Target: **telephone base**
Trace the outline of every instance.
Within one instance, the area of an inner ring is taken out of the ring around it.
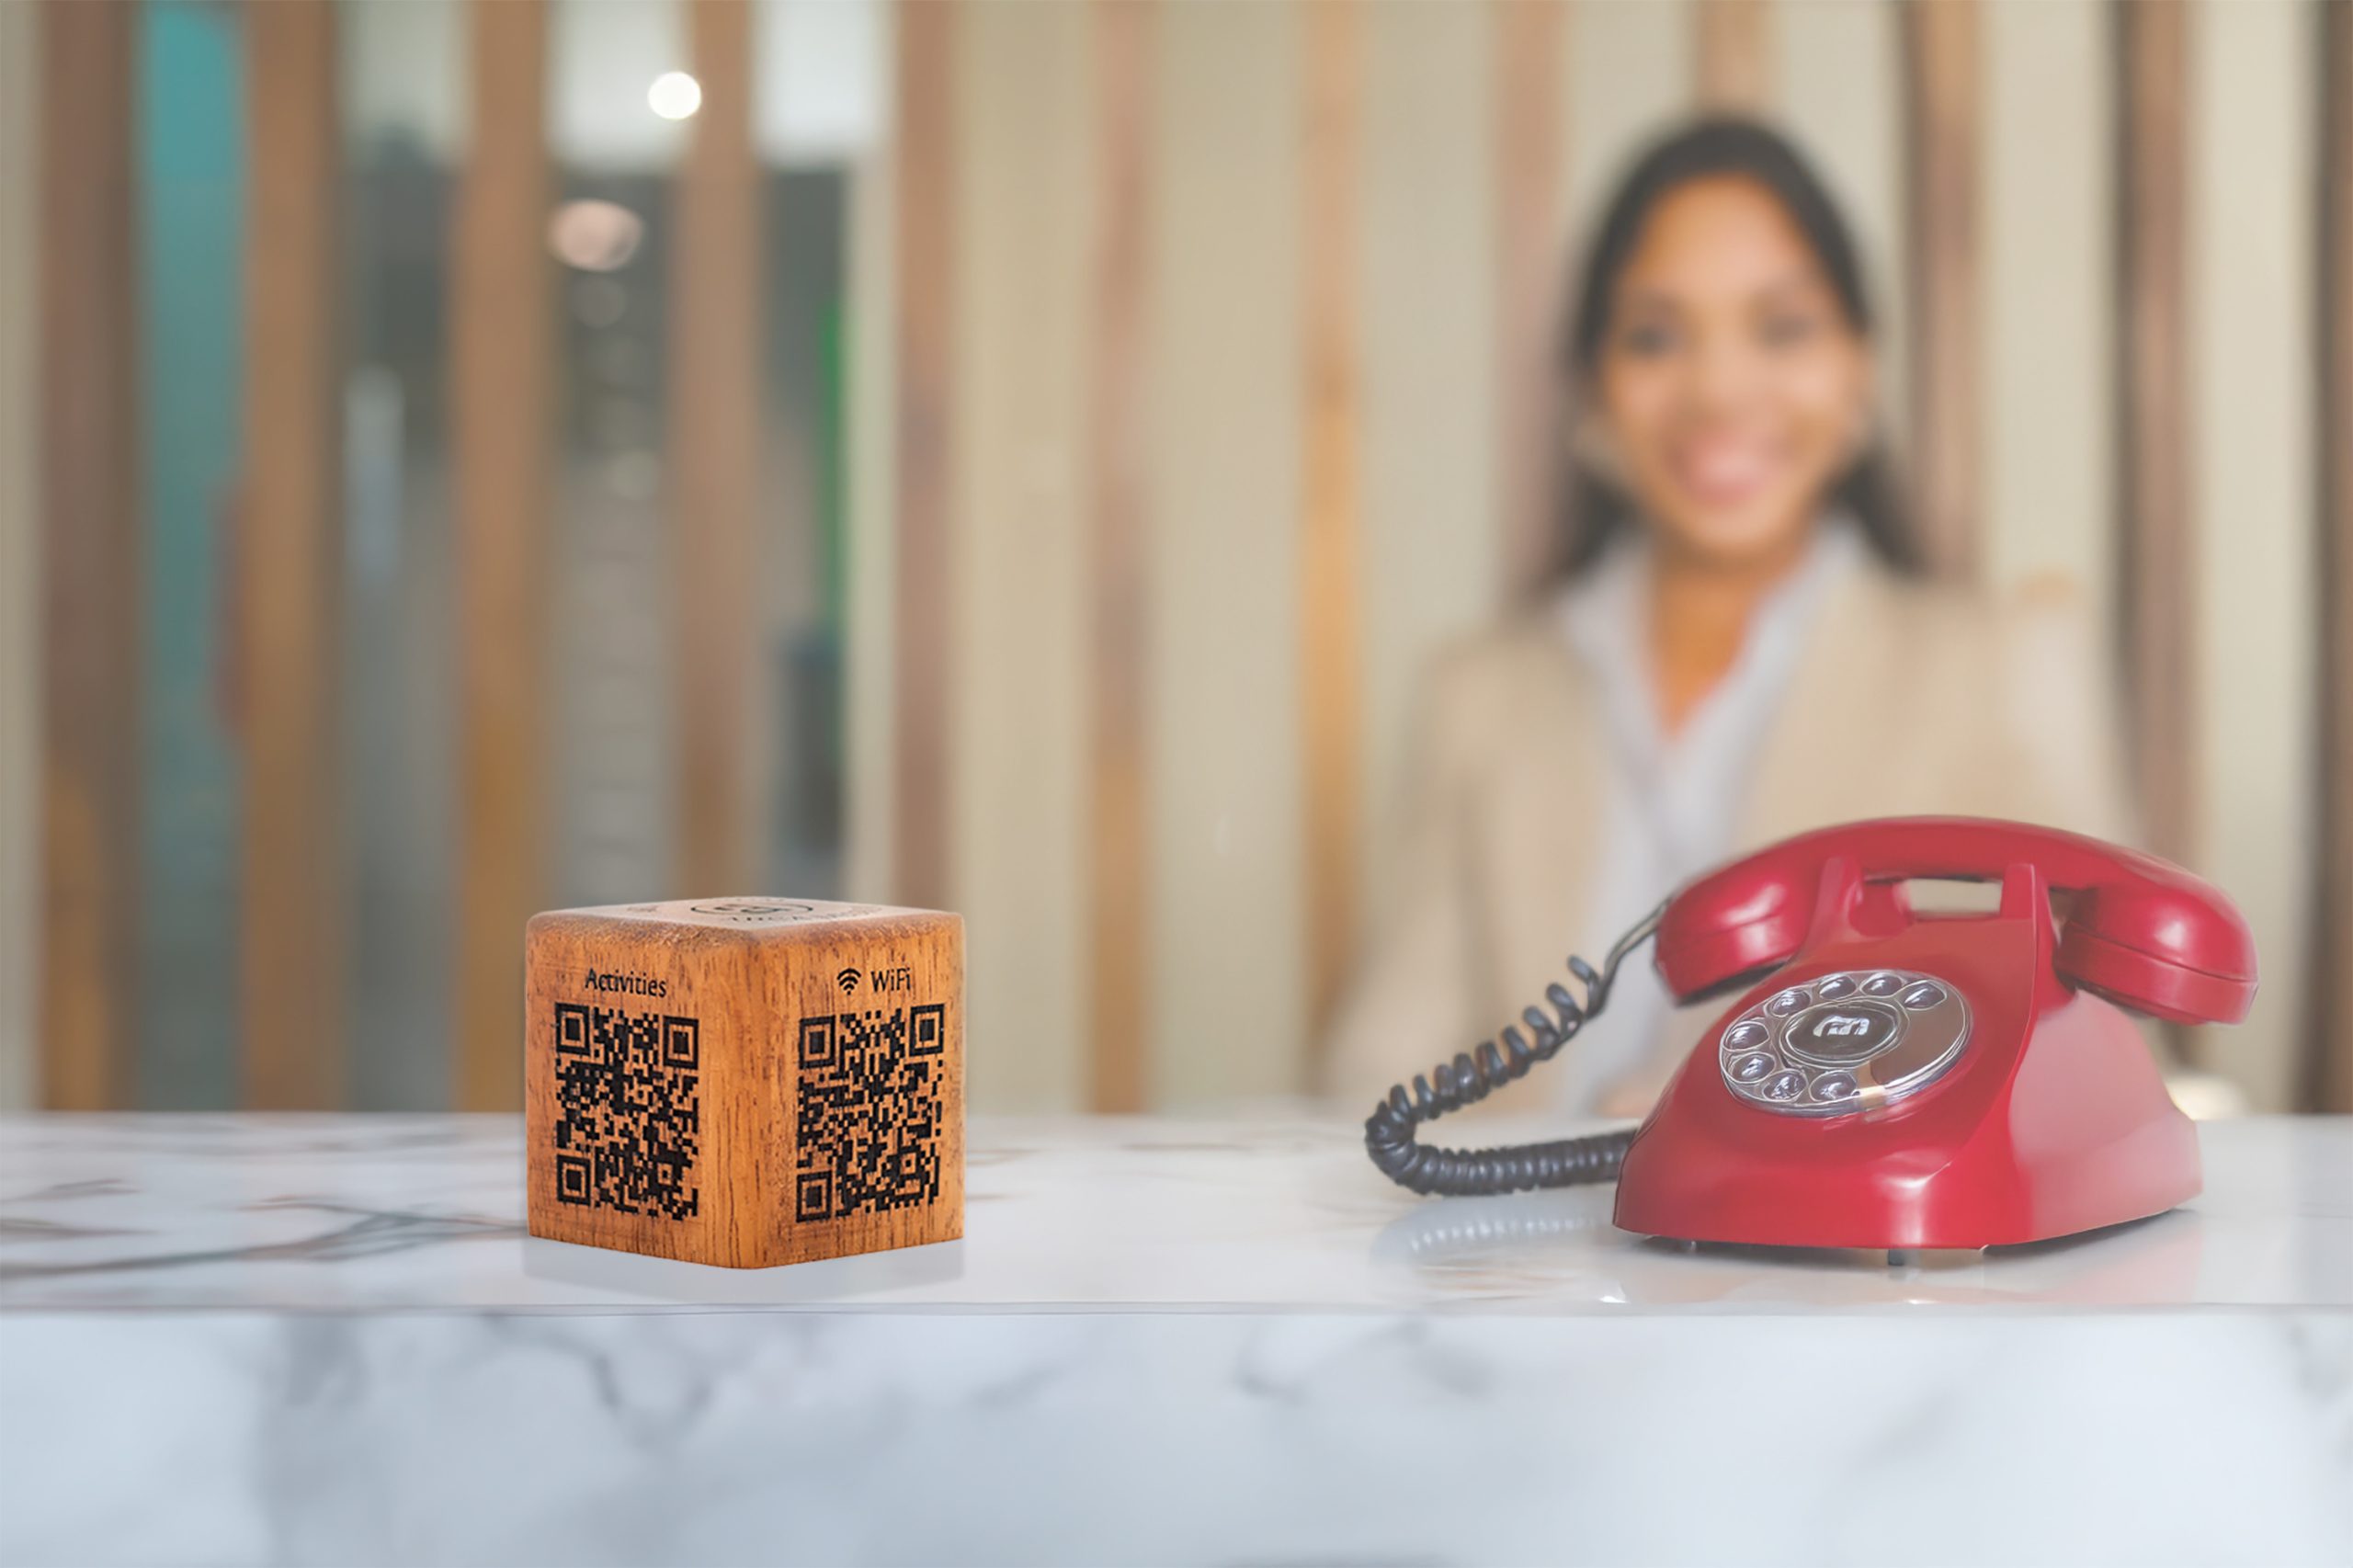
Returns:
[[[1623,1162],[1613,1220],[1621,1229],[1675,1240],[1911,1254],[1927,1249],[1977,1249],[2052,1240],[2153,1217],[2198,1196],[2202,1185],[2196,1126],[2172,1102],[2144,1040],[2119,1009],[2088,993],[2044,997],[2029,1040],[1986,1040],[1942,1083],[1891,1114],[1829,1124],[1774,1117],[1736,1103],[1704,1056],[1705,1075],[1686,1070],[1637,1135]]]

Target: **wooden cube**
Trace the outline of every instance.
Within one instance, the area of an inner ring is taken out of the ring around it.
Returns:
[[[550,912],[533,917],[526,934],[526,1110],[529,1232],[537,1236],[730,1267],[759,1267],[955,1239],[962,1233],[964,1108],[962,920],[949,913],[779,899],[727,898]]]

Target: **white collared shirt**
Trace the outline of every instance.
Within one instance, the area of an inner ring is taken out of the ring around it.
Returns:
[[[1861,545],[1850,522],[1836,517],[1820,526],[1804,561],[1759,601],[1733,664],[1670,736],[1660,720],[1648,622],[1653,552],[1646,533],[1637,531],[1561,594],[1555,609],[1564,636],[1597,680],[1604,720],[1604,806],[1595,878],[1578,950],[1597,965],[1610,943],[1687,881],[1723,861],[1733,848],[1753,769],[1794,673],[1811,623],[1831,585],[1855,565]],[[1606,1014],[1563,1055],[1551,1076],[1562,1109],[1588,1114],[1617,1082],[1638,1069],[1660,1035],[1672,1004],[1644,953],[1631,959],[1620,975]]]

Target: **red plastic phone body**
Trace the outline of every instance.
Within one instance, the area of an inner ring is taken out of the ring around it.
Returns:
[[[2145,1043],[2114,1001],[2168,1018],[2234,1021],[2245,1015],[2256,984],[2253,945],[2244,922],[2222,894],[2172,865],[2075,835],[1968,818],[1873,822],[1795,838],[1693,884],[1662,915],[1655,963],[1674,992],[1685,997],[1773,965],[1714,1025],[1670,1084],[1625,1156],[1615,1222],[1636,1233],[1720,1243],[1882,1249],[1971,1248],[2048,1239],[2156,1214],[2198,1194],[2201,1182],[2195,1128],[2172,1103]],[[1959,990],[1972,1009],[1969,1040],[1943,1075],[1914,1095],[1880,1108],[1816,1120],[1776,1114],[1736,1097],[1719,1069],[1718,1034],[1745,1009],[1775,990],[1834,971],[1876,968],[1920,971]],[[2004,896],[1993,915],[1914,916],[1892,882],[1914,878],[2001,880]],[[2052,892],[2073,894],[2063,933],[2052,918]]]

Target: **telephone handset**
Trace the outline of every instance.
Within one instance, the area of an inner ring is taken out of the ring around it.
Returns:
[[[1555,983],[1517,1027],[1392,1091],[1366,1122],[1367,1152],[1390,1177],[1419,1193],[1483,1193],[1620,1179],[1615,1220],[1624,1229],[1690,1240],[1868,1248],[1972,1247],[2042,1239],[2154,1214],[2198,1193],[2197,1140],[2122,1009],[2177,1022],[2238,1022],[2257,986],[2252,935],[2227,897],[2176,865],[2078,835],[1994,820],[1928,817],[1862,822],[1788,839],[1691,882],[1617,942],[1598,971],[1571,957],[1584,999]],[[1515,1147],[1462,1152],[1417,1144],[1417,1125],[1480,1099],[1553,1055],[1602,1009],[1621,962],[1654,936],[1655,969],[1678,1002],[1745,988],[1702,1040],[1639,1129]],[[1902,886],[1911,880],[2000,881],[2003,897],[1992,915],[1915,914]]]

